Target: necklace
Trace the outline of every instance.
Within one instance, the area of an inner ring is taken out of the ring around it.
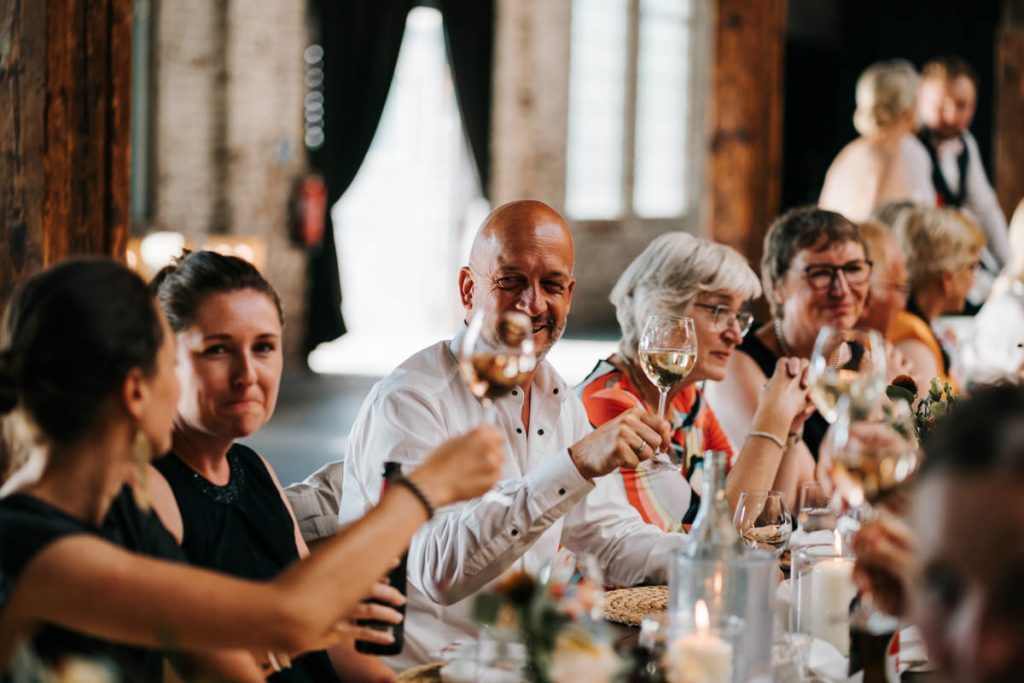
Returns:
[[[774,330],[782,355],[787,356],[792,356],[792,353],[785,341],[782,332],[781,318],[775,316],[774,321]]]

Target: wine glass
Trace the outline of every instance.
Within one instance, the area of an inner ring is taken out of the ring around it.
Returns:
[[[461,377],[471,394],[482,404],[485,424],[497,424],[494,400],[525,384],[536,366],[536,359],[531,319],[522,312],[483,307],[475,311],[457,348],[457,359]],[[483,499],[509,507],[513,502],[512,498],[495,490],[486,493]]]
[[[784,494],[779,491],[745,491],[740,494],[734,517],[734,523],[738,532],[749,547],[771,550],[776,556],[780,555],[788,543],[792,530],[792,519],[784,500]]]
[[[839,416],[833,428],[830,447],[832,451],[832,481],[850,507],[868,510],[890,496],[916,473],[920,460],[919,447],[909,406],[903,401],[896,401],[883,406],[878,406],[866,415],[850,408],[845,398],[838,403]]]
[[[837,511],[832,504],[831,497],[826,494],[820,483],[813,481],[802,483],[798,496],[797,521],[800,529],[808,534],[823,531],[833,532],[836,527],[837,521]]]
[[[841,395],[849,396],[849,407],[857,414],[867,414],[880,402],[884,394],[886,375],[886,357],[883,337],[875,330],[841,329],[826,325],[819,332],[813,350],[808,371],[808,379],[811,386],[811,398],[821,414],[828,422],[835,423],[838,417],[837,403]]]
[[[458,363],[462,379],[473,396],[479,400],[484,409],[484,423],[494,425],[496,418],[494,400],[523,385],[536,367],[536,360],[531,321],[527,315],[518,311],[501,311],[486,307],[477,310],[471,318],[457,351]]]
[[[659,392],[658,416],[664,419],[667,397],[671,389],[689,375],[696,363],[697,349],[697,338],[693,318],[673,315],[654,315],[649,318],[641,335],[638,347],[638,359],[643,372]],[[657,467],[676,468],[669,458],[666,451],[659,449],[649,461],[640,464],[652,470]]]

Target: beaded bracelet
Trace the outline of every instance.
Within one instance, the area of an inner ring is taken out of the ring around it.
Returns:
[[[757,437],[767,439],[774,443],[782,450],[786,450],[788,443],[776,435],[769,432],[761,431],[751,431],[746,434],[747,438]]]
[[[405,487],[408,490],[414,495],[426,510],[428,519],[433,518],[436,508],[427,496],[417,484],[406,477],[402,476],[392,480],[391,484]]]

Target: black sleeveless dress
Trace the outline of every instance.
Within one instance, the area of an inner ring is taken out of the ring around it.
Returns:
[[[293,521],[270,474],[258,454],[242,444],[234,444],[227,453],[231,480],[224,486],[214,485],[186,465],[172,453],[157,460],[154,464],[170,484],[182,516],[184,533],[181,548],[192,564],[255,580],[270,580],[299,558]],[[268,678],[275,683],[333,683],[339,680],[325,651],[306,654],[293,660],[293,666]]]
[[[742,343],[736,349],[750,356],[767,377],[771,376],[774,371],[778,357],[754,333],[745,336]],[[829,422],[816,410],[807,420],[804,426],[803,439],[816,462],[821,443],[829,426]]]
[[[183,555],[173,539],[152,512],[142,512],[136,505],[130,489],[126,485],[115,499],[102,526],[96,526],[75,518],[43,501],[28,494],[13,494],[0,501],[0,611],[6,603],[23,571],[33,558],[54,542],[68,536],[82,534],[96,536],[138,553],[170,560],[184,561]],[[33,637],[30,646],[33,654],[47,666],[54,667],[66,656],[73,655],[96,661],[105,661],[115,666],[120,681],[144,683],[162,680],[162,654],[158,650],[110,642],[53,625],[42,624]],[[103,609],[102,603],[97,601],[97,610]],[[6,676],[0,676],[1,681],[11,680]]]

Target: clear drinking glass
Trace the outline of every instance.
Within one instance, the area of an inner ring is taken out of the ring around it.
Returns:
[[[739,497],[734,518],[734,523],[740,536],[749,547],[767,550],[778,556],[786,546],[792,532],[792,519],[784,500],[784,494],[779,491],[743,491]]]
[[[799,489],[797,520],[800,529],[808,534],[824,531],[832,532],[836,527],[837,521],[837,511],[832,503],[831,497],[826,494],[820,483],[816,482],[804,482]]]
[[[833,424],[838,418],[837,404],[841,395],[849,397],[850,407],[855,413],[867,414],[880,402],[884,395],[886,376],[886,358],[883,338],[875,330],[841,329],[826,325],[819,331],[810,361],[808,372],[812,400],[823,417]]]
[[[494,424],[496,420],[494,400],[523,385],[536,367],[536,359],[531,320],[527,315],[517,311],[499,310],[493,307],[481,307],[475,311],[457,348],[457,357],[461,378],[469,390],[484,408],[484,424]],[[496,491],[489,491],[484,497],[500,504],[511,505],[513,499]]]
[[[832,453],[832,480],[841,495],[851,507],[868,509],[888,496],[910,479],[917,471],[920,460],[918,443],[910,410],[905,401],[897,401],[875,409],[865,416],[849,409],[845,400],[840,402],[839,418],[833,427],[829,447]]]
[[[672,388],[684,380],[691,372],[696,362],[697,352],[697,338],[693,318],[669,315],[654,315],[649,318],[639,341],[637,355],[643,372],[659,391],[658,415],[664,419],[667,397]],[[665,450],[658,450],[651,459],[642,463],[639,469],[646,468],[652,469],[661,467],[675,469],[679,466],[673,463]]]

